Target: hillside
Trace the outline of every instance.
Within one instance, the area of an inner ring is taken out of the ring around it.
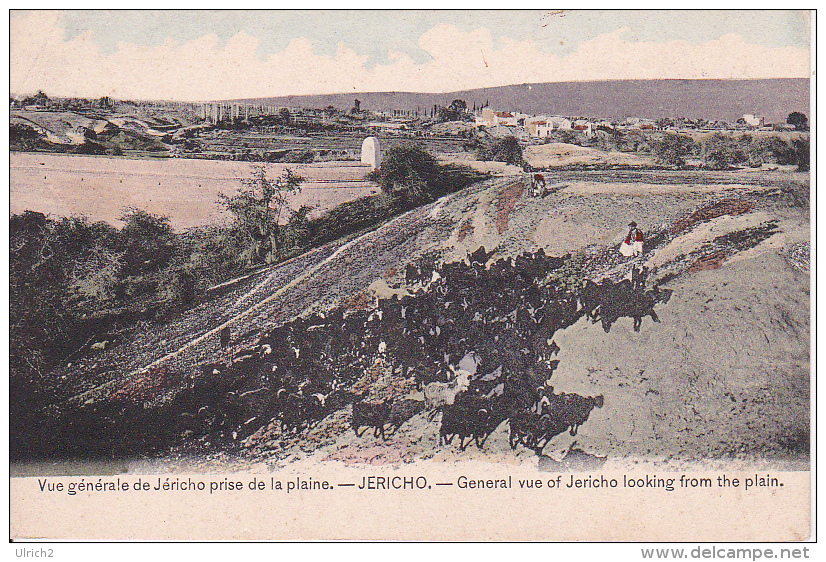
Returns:
[[[233,101],[281,106],[322,108],[331,105],[339,109],[350,110],[356,98],[361,101],[361,108],[376,111],[403,110],[428,112],[434,104],[447,106],[455,99],[463,99],[471,107],[489,103],[494,109],[517,110],[532,114],[551,114],[613,118],[638,117],[654,119],[665,117],[682,117],[724,121],[733,123],[744,114],[756,114],[766,117],[767,122],[782,123],[793,110],[809,114],[810,82],[806,79],[764,79],[760,80],[631,80],[524,84],[442,93],[394,92],[357,92],[342,94],[311,95],[237,100]]]
[[[575,435],[562,430],[551,437],[538,461],[546,470],[576,458],[618,466],[628,462],[671,463],[734,460],[753,466],[806,466],[809,448],[809,264],[799,259],[809,240],[808,176],[794,173],[615,172],[546,174],[552,194],[532,199],[520,170],[507,168],[501,176],[407,213],[372,232],[312,254],[299,269],[272,269],[177,323],[139,333],[62,371],[77,394],[52,421],[52,431],[80,447],[117,448],[117,454],[159,456],[149,464],[242,467],[250,463],[283,464],[309,458],[359,464],[389,464],[480,459],[514,463],[537,463],[537,457],[526,445],[509,446],[508,422],[500,418],[481,449],[438,444],[442,417],[428,421],[416,381],[452,367],[472,369],[471,391],[525,401],[537,384],[553,399],[600,400]],[[653,299],[638,328],[622,309],[617,320],[602,309],[603,324],[589,321],[582,291],[584,281],[617,283],[645,264],[649,271],[638,296]],[[386,441],[369,431],[359,438],[349,429],[353,405],[365,391],[371,400],[392,398],[410,407]],[[632,219],[647,233],[645,255],[629,262],[615,251]],[[325,396],[292,411],[283,401],[282,388],[298,397]],[[546,347],[534,336],[546,329],[541,316],[559,318]],[[233,333],[230,346],[222,350],[218,340],[223,327]]]
[[[169,147],[163,142],[169,140],[169,135],[152,127],[160,124],[156,119],[142,119],[126,115],[113,117],[100,115],[92,117],[69,111],[36,111],[16,110],[10,112],[10,124],[17,129],[10,140],[10,150],[30,151],[65,152],[88,154],[116,154],[157,153],[166,151]],[[25,139],[19,138],[21,134],[25,136],[35,135],[39,137],[35,146],[25,143]]]

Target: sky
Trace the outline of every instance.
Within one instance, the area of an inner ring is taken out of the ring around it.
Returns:
[[[380,91],[444,92],[521,83],[627,79],[702,79],[805,78],[810,76],[810,24],[808,11],[212,11],[97,11],[12,11],[10,15],[10,88],[12,94],[35,93],[39,88],[50,95],[194,101],[310,94]]]

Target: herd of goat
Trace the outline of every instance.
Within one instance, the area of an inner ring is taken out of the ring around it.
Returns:
[[[509,419],[511,447],[522,445],[540,453],[554,436],[569,430],[573,436],[594,408],[603,406],[603,396],[590,397],[554,392],[549,382],[560,361],[553,359],[560,350],[552,338],[556,331],[572,325],[585,314],[594,321],[600,317],[607,331],[620,315],[632,317],[637,330],[641,316],[649,315],[657,321],[653,308],[665,292],[645,291],[645,272],[636,270],[632,281],[588,283],[578,295],[562,291],[543,281],[569,257],[547,257],[542,250],[489,263],[494,253],[480,248],[465,261],[438,265],[432,257],[407,266],[403,293],[376,300],[374,306],[348,310],[345,306],[299,318],[270,330],[254,347],[236,352],[232,361],[201,365],[203,372],[172,400],[173,408],[187,423],[179,429],[194,434],[221,436],[237,443],[277,419],[283,434],[297,434],[312,427],[323,418],[352,404],[352,428],[359,436],[371,428],[375,436],[385,438],[412,417],[426,409],[431,422],[441,412],[440,443],[451,444],[456,437],[462,450],[473,441],[479,448],[497,427]],[[420,390],[424,400],[401,398],[379,386],[357,392],[352,389],[379,359],[396,378],[407,379]],[[614,302],[619,293],[624,302]]]
[[[327,312],[300,317],[269,330],[254,346],[232,350],[226,359],[201,365],[201,374],[145,373],[140,380],[110,395],[109,400],[65,412],[71,420],[62,426],[67,448],[96,442],[102,451],[148,451],[190,442],[225,449],[278,422],[283,436],[299,435],[333,413],[352,407],[351,426],[358,436],[371,429],[375,437],[386,437],[423,410],[434,424],[440,411],[439,442],[450,444],[456,439],[462,449],[474,441],[479,448],[498,426],[509,421],[511,447],[525,446],[539,453],[556,434],[576,431],[594,408],[603,407],[603,396],[589,397],[555,392],[549,382],[559,363],[554,335],[586,315],[594,322],[601,318],[606,331],[621,316],[633,317],[636,329],[645,315],[657,320],[653,305],[666,299],[668,291],[646,290],[645,271],[636,271],[633,281],[590,283],[574,294],[547,280],[571,258],[546,256],[542,250],[492,262],[493,253],[480,248],[464,261],[439,264],[432,255],[406,267],[405,280],[391,298],[378,298],[372,305],[348,303]],[[147,401],[160,392],[150,383],[162,376],[175,391],[159,403]],[[380,364],[385,379],[366,380]],[[409,392],[415,387],[421,390],[424,401]]]

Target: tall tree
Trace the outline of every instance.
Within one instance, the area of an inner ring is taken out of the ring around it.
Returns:
[[[291,114],[288,108],[281,108],[279,112],[280,117],[284,123],[285,124],[290,124],[291,120]]]
[[[791,112],[787,118],[786,123],[794,126],[796,130],[808,130],[808,119],[804,113],[798,112]]]
[[[465,111],[467,108],[467,104],[464,100],[458,99],[454,99],[450,104],[449,108],[452,112],[457,113]]]
[[[264,164],[254,166],[250,177],[242,179],[242,188],[234,195],[219,194],[220,202],[234,217],[235,228],[248,238],[248,247],[242,255],[248,264],[277,262],[280,258],[283,243],[281,221],[289,210],[289,196],[299,193],[303,179],[288,169],[280,176],[275,178],[271,177],[269,166]]]

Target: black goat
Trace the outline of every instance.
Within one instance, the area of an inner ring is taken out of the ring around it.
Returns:
[[[667,303],[674,291],[666,289],[661,292],[657,286],[651,291],[644,292],[629,290],[631,282],[626,280],[615,286],[619,289],[608,302],[603,303],[601,316],[602,326],[605,332],[609,332],[612,324],[621,317],[629,317],[633,319],[633,329],[638,332],[641,328],[642,318],[649,315],[654,322],[659,322],[659,318],[653,308],[658,302]]]
[[[325,402],[327,397],[319,394],[315,394],[307,396],[301,393],[289,393],[284,398],[284,393],[280,390],[276,400],[281,409],[280,411],[282,431],[299,432],[310,428],[317,422],[326,416]]]
[[[588,418],[591,412],[595,407],[602,408],[604,404],[604,398],[601,394],[595,397],[583,397],[576,394],[570,394],[563,393],[553,396],[557,397],[547,410],[551,417],[558,421],[567,428],[570,428],[570,434],[574,437],[577,433],[578,429]]]
[[[391,405],[390,425],[394,434],[399,428],[402,425],[414,416],[425,409],[425,404],[422,400],[404,399],[405,400],[393,401]]]
[[[535,451],[540,456],[548,442],[556,436],[568,430],[572,436],[576,435],[579,427],[586,422],[594,407],[602,408],[604,404],[604,399],[602,395],[594,397],[583,397],[576,394],[555,394],[551,393],[544,394],[537,405],[537,411],[522,411],[512,412],[509,422],[510,426],[509,443],[514,450],[517,444],[521,444]]]
[[[383,439],[386,439],[385,430],[385,426],[391,423],[392,407],[393,399],[389,398],[379,402],[369,402],[364,399],[358,402],[353,403],[352,421],[351,424],[355,434],[360,438],[364,432],[359,433],[359,428],[374,428],[374,437],[381,435]]]
[[[481,450],[487,438],[505,418],[498,415],[495,403],[487,398],[470,394],[459,395],[454,405],[446,405],[443,409],[443,414],[440,429],[440,444],[451,444],[454,437],[459,437],[460,450],[464,451],[471,440],[475,442],[478,448]],[[466,444],[465,439],[470,439]]]

